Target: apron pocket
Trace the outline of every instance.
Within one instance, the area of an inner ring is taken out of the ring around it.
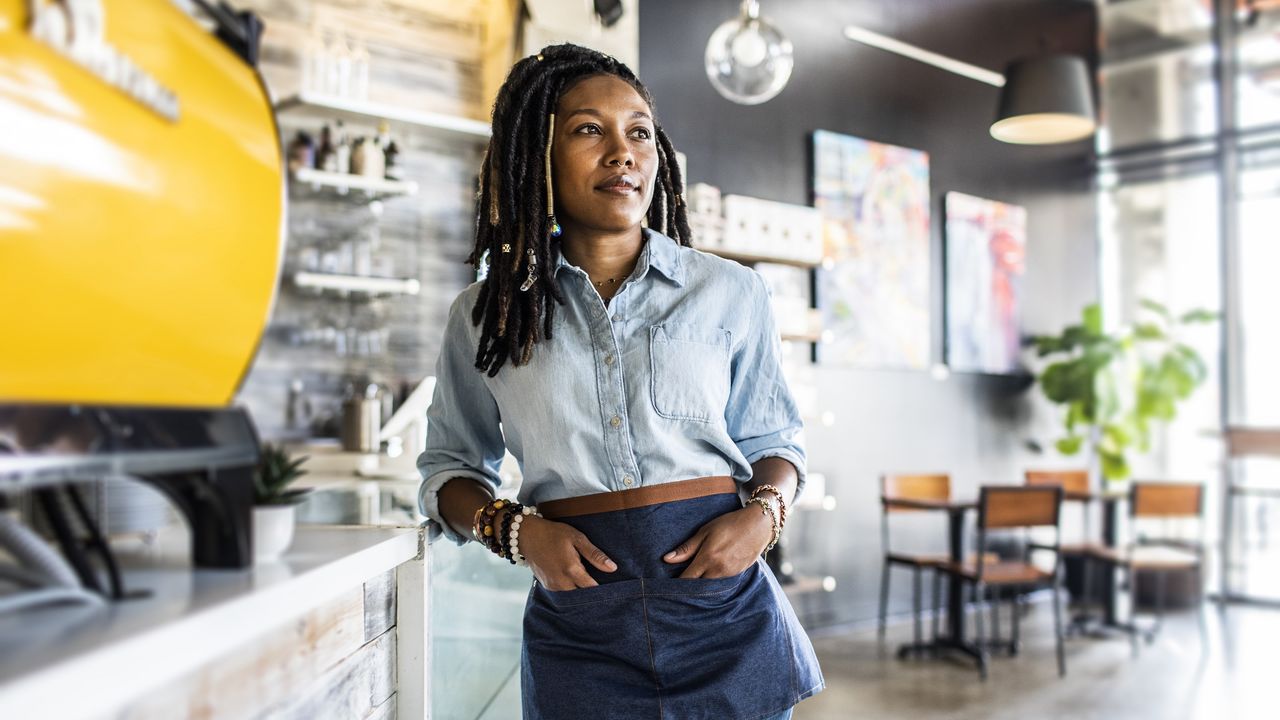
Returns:
[[[761,558],[741,573],[727,578],[663,579],[650,582],[645,598],[648,621],[654,638],[653,661],[663,690],[664,716],[677,719],[742,717],[746,711],[784,710],[796,695],[791,642],[784,617],[764,573],[768,572]]]
[[[641,579],[634,579],[563,591],[549,591],[539,584],[534,587],[527,604],[524,618],[521,672],[521,695],[526,720],[569,720],[582,717],[583,708],[600,707],[591,717],[603,720],[630,720],[659,717],[659,695],[652,665],[643,608]]]

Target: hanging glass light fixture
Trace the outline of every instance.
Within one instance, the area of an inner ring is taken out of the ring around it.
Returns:
[[[739,17],[722,23],[709,38],[705,54],[705,69],[712,86],[726,99],[744,105],[762,104],[774,97],[786,86],[793,68],[793,47],[790,41],[766,19],[760,18],[758,0],[743,0]]]

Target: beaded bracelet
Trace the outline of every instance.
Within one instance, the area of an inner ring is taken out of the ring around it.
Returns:
[[[496,554],[500,549],[499,529],[493,525],[499,510],[509,505],[510,501],[500,498],[493,498],[478,510],[473,519],[472,536]]]
[[[520,513],[515,515],[509,533],[509,551],[508,559],[514,564],[522,566],[528,566],[528,563],[524,556],[519,552],[519,528],[525,517],[531,515],[541,517],[537,510],[536,506],[522,506]]]
[[[772,538],[768,546],[763,550],[762,555],[772,550],[780,538],[781,534],[781,525],[778,513],[773,506],[766,499],[759,497],[752,497],[746,504],[759,504],[762,508],[762,513],[768,514],[771,518],[772,532]]]
[[[510,529],[514,515],[518,515],[521,506],[517,503],[508,506],[501,523],[501,531],[499,535],[499,549],[498,554],[500,558],[506,559],[510,559],[509,540],[509,535]]]
[[[535,515],[542,517],[535,506],[525,506],[515,501],[498,498],[494,498],[476,511],[473,517],[472,536],[489,550],[515,564],[527,566],[527,562],[518,551],[518,529],[526,515]],[[503,511],[501,522],[495,523],[499,512]]]

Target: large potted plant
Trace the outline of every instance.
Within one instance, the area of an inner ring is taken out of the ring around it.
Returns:
[[[254,471],[255,505],[253,512],[253,536],[255,562],[268,562],[279,557],[291,544],[294,534],[296,505],[310,488],[291,488],[290,485],[307,472],[300,467],[309,457],[291,458],[283,448],[266,443],[262,446],[259,461]]]
[[[1110,333],[1104,331],[1101,310],[1095,303],[1084,308],[1081,323],[1068,326],[1059,334],[1032,337],[1038,356],[1049,361],[1035,377],[1048,400],[1063,407],[1064,436],[1055,443],[1062,454],[1071,456],[1086,450],[1091,469],[1099,470],[1106,481],[1122,480],[1130,476],[1129,453],[1135,449],[1142,453],[1150,450],[1152,424],[1173,420],[1179,403],[1189,397],[1207,378],[1206,365],[1197,351],[1182,341],[1180,335],[1186,326],[1217,321],[1217,313],[1198,309],[1176,316],[1160,303],[1142,299],[1140,321]]]

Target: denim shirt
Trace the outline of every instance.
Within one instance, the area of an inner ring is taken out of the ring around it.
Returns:
[[[535,344],[530,363],[518,367],[507,362],[493,378],[473,367],[481,329],[469,321],[482,283],[471,284],[452,302],[436,370],[437,382],[429,409],[425,451],[418,458],[420,511],[431,520],[430,539],[441,533],[460,546],[471,538],[454,532],[439,514],[438,491],[452,477],[470,477],[496,491],[505,446],[518,462],[523,479],[516,500],[526,505],[594,493],[629,489],[704,476],[728,475],[743,484],[752,478],[751,463],[774,455],[795,465],[802,488],[806,470],[801,418],[780,366],[780,340],[770,303],[770,292],[762,277],[749,267],[681,245],[665,235],[645,227],[645,241],[635,268],[606,306],[585,271],[563,259],[556,244],[551,254],[552,268],[566,303],[557,307],[551,338]]]

